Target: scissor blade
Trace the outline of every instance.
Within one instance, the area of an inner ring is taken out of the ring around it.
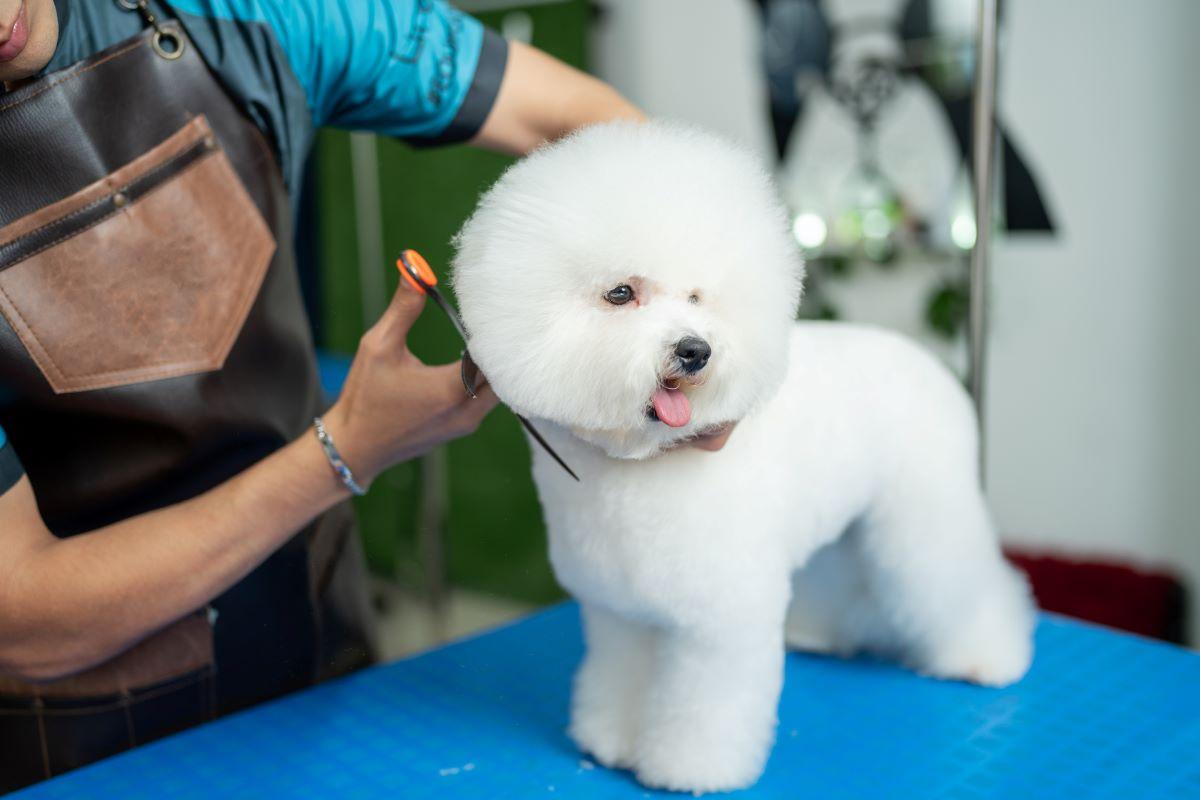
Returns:
[[[464,326],[456,310],[450,304],[436,287],[429,286],[427,289],[428,294],[448,317],[465,343],[467,339],[467,334]]]
[[[573,478],[578,482],[581,482],[578,476],[554,450],[536,429],[528,419],[521,415],[514,412],[514,414],[528,432],[549,455]]]

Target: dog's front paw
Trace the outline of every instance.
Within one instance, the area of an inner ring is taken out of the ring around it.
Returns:
[[[628,768],[631,764],[632,743],[629,739],[626,722],[613,703],[607,707],[597,706],[582,708],[577,703],[573,711],[568,733],[581,750],[589,754],[601,765],[613,768]]]
[[[638,780],[648,787],[696,793],[723,792],[746,788],[755,783],[762,774],[770,749],[770,739],[754,746],[717,739],[702,741],[690,736],[671,741],[661,740],[643,743],[636,757],[635,773]]]

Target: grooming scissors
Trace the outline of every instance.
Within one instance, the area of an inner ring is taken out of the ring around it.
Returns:
[[[447,316],[463,340],[461,376],[465,391],[472,399],[477,396],[476,390],[481,378],[481,372],[465,348],[467,341],[467,332],[456,310],[437,288],[437,277],[425,259],[415,250],[407,249],[401,252],[397,265],[399,272],[415,290],[432,298],[435,303]],[[526,417],[514,411],[513,413],[533,439],[576,481],[580,480],[576,474],[556,452]]]

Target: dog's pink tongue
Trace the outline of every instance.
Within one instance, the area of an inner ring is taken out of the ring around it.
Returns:
[[[652,405],[659,420],[671,427],[682,427],[690,421],[691,413],[690,404],[685,394],[678,390],[670,390],[664,387],[660,386],[654,393],[651,399]]]

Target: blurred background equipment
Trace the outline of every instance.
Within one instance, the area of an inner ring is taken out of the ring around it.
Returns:
[[[1132,4],[1106,3],[1102,14],[1084,0],[1003,0],[1000,17],[996,173],[987,428],[988,497],[1008,549],[1029,573],[1043,606],[1154,636],[1197,641],[1196,595],[1184,590],[1200,579],[1200,420],[1200,331],[1190,306],[1200,294],[1199,159],[1191,136],[1200,124],[1200,105],[1188,77],[1200,71],[1200,3],[1168,0],[1151,15]],[[478,0],[459,4],[511,38],[526,40],[609,81],[651,114],[695,122],[742,143],[776,165],[798,246],[808,254],[811,276],[801,314],[886,325],[918,339],[966,376],[967,259],[981,232],[973,211],[969,151],[978,0],[546,0],[522,3]],[[369,557],[387,613],[392,655],[561,597],[547,564],[542,519],[528,471],[528,449],[513,418],[496,413],[476,436],[385,474],[359,506]],[[313,255],[310,298],[332,388],[361,332],[396,284],[387,254],[415,246],[443,273],[450,263],[450,238],[509,159],[460,146],[418,153],[389,140],[325,131],[314,158],[309,220],[299,237]],[[414,330],[411,346],[426,361],[456,359],[457,337],[440,315],[424,314]]]
[[[857,269],[902,267],[915,261],[943,264],[941,279],[929,287],[925,313],[929,330],[950,341],[963,331],[968,303],[965,261],[974,248],[978,227],[969,189],[977,167],[971,163],[973,86],[978,75],[977,39],[980,28],[975,0],[912,0],[905,2],[790,0],[759,0],[763,27],[763,59],[774,146],[788,199],[794,210],[794,232],[811,265],[806,316],[839,318],[836,293],[823,291],[827,283]],[[1001,125],[997,125],[1000,213],[990,222],[1011,231],[1053,232],[1053,225],[1032,172]],[[807,111],[834,118],[844,144],[835,148],[803,125]],[[888,129],[920,130],[922,137],[899,141]],[[888,136],[881,154],[880,129]],[[997,36],[984,39],[994,47]]]

